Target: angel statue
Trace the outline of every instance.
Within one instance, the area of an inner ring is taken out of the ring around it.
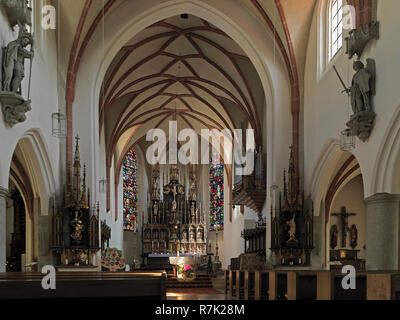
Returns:
[[[367,65],[365,68],[363,63],[358,60],[353,63],[353,68],[356,72],[352,80],[352,84],[349,89],[350,93],[352,109],[355,115],[356,114],[362,111],[373,111],[372,108],[371,99],[375,92],[375,63],[373,59],[367,59]]]

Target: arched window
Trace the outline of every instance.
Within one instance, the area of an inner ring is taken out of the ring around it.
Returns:
[[[124,219],[123,224],[123,229],[136,232],[138,231],[137,222],[137,200],[138,202],[137,193],[137,176],[136,178],[137,167],[136,154],[132,148],[127,154],[124,160],[123,167],[123,215]]]
[[[218,161],[211,162],[210,167],[210,231],[223,230],[224,226],[224,164],[218,160]]]
[[[34,1],[32,0],[28,0],[27,2],[27,6],[31,11],[31,20],[32,24],[31,26],[27,26],[27,31],[31,33],[34,33],[35,19],[35,12]]]
[[[331,0],[329,8],[329,49],[329,62],[333,58],[342,47],[343,41],[342,35],[343,33],[343,26],[342,22],[343,12],[343,0]]]

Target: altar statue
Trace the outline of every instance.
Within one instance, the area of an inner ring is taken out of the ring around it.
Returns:
[[[287,242],[293,241],[297,241],[296,236],[296,224],[294,220],[295,218],[296,213],[294,212],[292,219],[286,222],[286,223],[289,227],[288,233],[289,235],[289,240]]]
[[[72,239],[74,243],[79,244],[82,239],[82,233],[85,228],[83,223],[78,216],[78,212],[75,213],[75,217],[71,222],[71,226],[74,228],[73,231],[70,236]]]

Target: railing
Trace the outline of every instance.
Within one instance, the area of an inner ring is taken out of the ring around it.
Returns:
[[[349,300],[400,300],[400,273],[382,272],[359,272],[356,277],[356,289],[352,290],[345,290],[342,286],[342,278],[347,275],[332,271],[253,271],[227,270],[225,273],[226,284],[225,291],[228,298],[236,300]]]

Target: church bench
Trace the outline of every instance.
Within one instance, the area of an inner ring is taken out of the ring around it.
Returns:
[[[367,272],[367,300],[400,300],[400,274],[391,272]]]
[[[40,273],[10,273],[0,274],[0,299],[34,299],[73,298],[77,299],[88,298],[110,298],[119,299],[123,298],[128,299],[166,299],[166,276],[164,272],[154,273],[143,273],[139,272],[131,273],[93,273],[61,272],[56,274],[56,290],[46,290],[42,289],[41,281],[45,275]]]
[[[300,272],[297,272],[296,277],[296,300],[316,300],[317,298],[317,272],[313,271],[304,271]]]
[[[228,295],[230,299],[234,299],[236,296],[237,287],[236,278],[237,280],[236,273],[238,271],[234,270],[230,270],[229,273],[229,293]]]
[[[356,278],[356,289],[349,290],[345,290],[342,285],[342,280],[345,275],[340,273],[333,273],[333,293],[332,300],[366,300],[367,292],[367,275],[364,271],[363,273],[357,273]]]
[[[269,300],[269,272],[260,271],[256,271],[255,274],[255,279],[254,281],[255,283],[254,288],[255,286],[254,292],[255,290],[255,300]]]
[[[236,273],[236,299],[241,300],[245,299],[244,298],[244,293],[245,289],[244,285],[244,271],[237,270]]]
[[[244,274],[244,300],[254,300],[255,298],[255,287],[254,289],[255,282],[254,284],[255,276],[255,272],[251,271],[245,271]]]
[[[225,294],[226,296],[229,292],[229,276],[230,272],[229,270],[225,270],[224,272],[224,276],[225,290]]]

